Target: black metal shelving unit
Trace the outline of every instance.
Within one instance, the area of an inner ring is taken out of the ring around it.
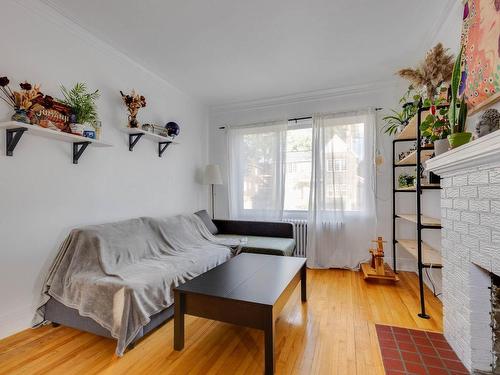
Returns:
[[[422,222],[422,206],[423,190],[434,189],[442,189],[437,185],[432,185],[422,186],[421,175],[423,171],[422,161],[422,151],[432,149],[427,147],[423,148],[421,144],[422,139],[421,135],[420,126],[422,119],[422,112],[429,110],[429,107],[423,107],[420,101],[417,113],[416,132],[416,138],[394,139],[392,143],[392,210],[393,258],[393,269],[397,274],[396,246],[399,242],[396,238],[396,222],[398,218],[401,218],[396,211],[396,193],[416,193],[416,226],[417,232],[416,247],[419,285],[420,303],[420,309],[419,318],[428,319],[431,317],[426,313],[425,302],[425,294],[423,276],[423,272],[424,268],[442,268],[442,265],[427,264],[423,262],[423,255],[422,230],[432,230],[441,229],[441,225],[429,225]],[[396,148],[396,144],[404,142],[416,142],[416,163],[412,164],[398,164],[395,160]],[[416,167],[416,184],[415,189],[400,189],[396,187],[396,168]],[[448,107],[443,105],[436,108],[438,109]]]

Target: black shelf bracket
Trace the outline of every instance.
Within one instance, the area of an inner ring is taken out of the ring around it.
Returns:
[[[163,154],[168,147],[173,142],[169,141],[167,142],[159,142],[158,145],[158,153],[160,158],[161,158]]]
[[[78,164],[78,161],[81,156],[85,150],[91,142],[77,142],[73,143],[73,164]]]
[[[129,151],[133,151],[133,149],[134,147],[144,134],[142,133],[137,133],[133,134],[129,134]]]
[[[23,127],[18,128],[6,129],[6,155],[9,156],[13,156],[13,152],[22,136],[28,129]]]

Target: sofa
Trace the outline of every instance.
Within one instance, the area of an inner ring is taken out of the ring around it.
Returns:
[[[292,255],[295,245],[293,238],[293,224],[285,223],[255,222],[224,220],[210,220],[206,211],[200,211],[195,214],[207,228],[216,238],[221,239],[246,237],[248,240],[243,245],[241,250],[247,252],[281,255]],[[67,305],[52,296],[48,288],[44,293],[48,298],[43,305],[43,321],[52,322],[54,326],[63,325],[105,337],[112,338],[111,332],[86,314],[80,314],[79,309]],[[125,347],[131,348],[142,337],[172,317],[174,312],[172,303],[162,310],[150,315],[148,323],[142,326],[135,336],[132,341],[127,340],[125,346],[117,349],[117,354],[122,355]],[[196,258],[200,260],[205,271],[228,259],[221,257],[215,262],[203,257],[203,249],[197,249],[202,254]],[[123,232],[134,241],[138,241],[135,246],[141,246],[140,241],[141,232],[132,228],[139,227],[135,224],[129,227]],[[151,222],[156,223],[159,219],[145,218],[134,219],[147,222],[146,227],[152,226]],[[75,230],[80,234],[86,232],[92,233],[97,232],[95,228]],[[123,241],[124,247],[129,242],[125,239],[119,237],[118,242]],[[175,236],[177,232],[173,229],[171,233]],[[70,243],[77,242],[74,237]],[[92,241],[84,243],[95,243],[91,237]],[[103,225],[113,225],[115,223]],[[115,224],[122,225],[120,222]],[[167,223],[166,227],[171,226]]]
[[[205,209],[195,213],[204,223],[209,231],[216,237],[222,239],[243,239],[241,252],[283,256],[293,256],[296,247],[296,243],[293,232],[293,227],[292,223],[231,220],[212,220]]]

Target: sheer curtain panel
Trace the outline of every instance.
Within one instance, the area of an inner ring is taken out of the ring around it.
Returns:
[[[368,248],[376,233],[375,180],[374,148],[376,125],[374,111],[367,111],[348,114],[313,115],[312,144],[312,170],[309,202],[307,256],[308,268],[342,268],[357,269],[360,263],[368,259]]]
[[[229,198],[230,218],[235,219],[280,221],[283,215],[286,163],[286,144],[287,120],[275,122],[263,123],[238,127],[229,127],[227,133],[228,139],[229,191]]]

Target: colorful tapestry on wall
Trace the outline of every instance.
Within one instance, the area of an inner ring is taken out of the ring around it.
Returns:
[[[500,0],[468,0],[464,2],[463,24],[461,40],[464,50],[462,80],[459,94],[465,93],[471,114],[500,99]]]

